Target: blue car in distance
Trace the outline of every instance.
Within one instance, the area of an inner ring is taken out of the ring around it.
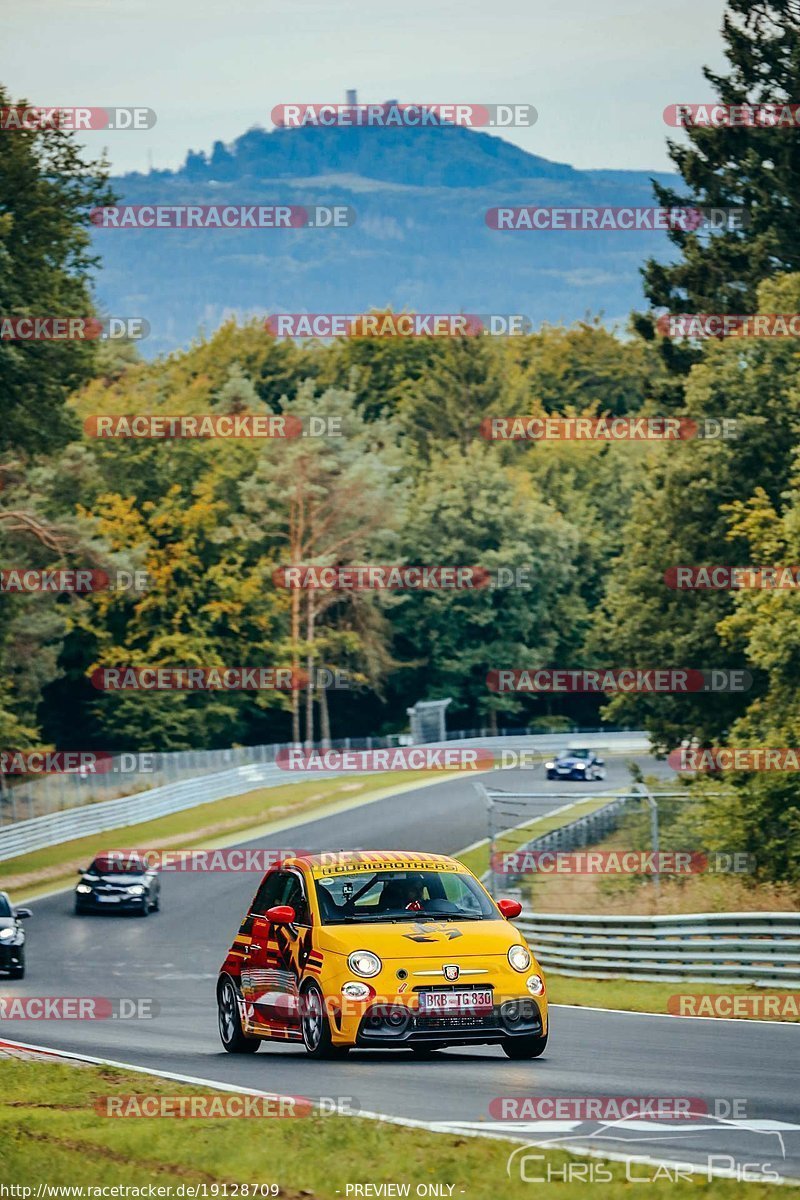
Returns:
[[[604,760],[598,756],[596,752],[590,749],[581,747],[572,747],[558,753],[555,759],[545,762],[546,775],[548,780],[560,779],[565,780],[596,781],[605,779],[606,773]]]

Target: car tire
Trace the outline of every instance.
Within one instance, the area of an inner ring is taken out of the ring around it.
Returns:
[[[85,911],[83,907],[76,902],[74,906],[74,915],[83,915]]]
[[[160,912],[160,895],[158,895],[154,901],[151,907],[151,912]]]
[[[218,1015],[218,1025],[220,1036],[224,1049],[229,1053],[247,1054],[257,1052],[262,1039],[246,1036],[242,1030],[236,991],[232,981],[227,977],[220,984],[217,991]]]
[[[139,916],[143,918],[148,917],[150,913],[150,905],[149,898],[146,898],[142,905],[141,909],[139,911]]]
[[[552,780],[556,778],[555,772],[547,771],[546,776],[548,780]]]
[[[531,1059],[540,1057],[544,1052],[547,1045],[548,1035],[544,1034],[505,1039],[502,1043],[502,1048],[507,1057],[514,1060]]]
[[[25,977],[25,961],[24,952],[22,953],[20,963],[17,967],[9,968],[9,978],[14,979],[21,979]]]
[[[326,1012],[323,994],[316,983],[308,982],[300,993],[300,1014],[303,1042],[307,1053],[310,1057],[320,1059],[340,1057],[347,1052],[348,1048],[333,1045],[329,1020]]]

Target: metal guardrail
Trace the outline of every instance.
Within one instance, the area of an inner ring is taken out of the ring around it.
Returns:
[[[524,912],[516,922],[543,966],[564,975],[671,981],[687,980],[792,987],[800,984],[800,913],[778,912],[699,913],[670,916],[587,916]]]
[[[122,798],[83,806],[22,821],[0,828],[0,861],[52,845],[154,819],[206,803],[258,789],[278,786],[282,784],[330,778],[332,773],[293,771],[288,778],[287,772],[272,764],[253,763],[204,777],[189,779]]]
[[[150,820],[212,801],[233,796],[252,790],[304,781],[310,779],[319,780],[338,776],[341,772],[283,770],[273,763],[255,759],[234,768],[149,789],[125,797],[81,805],[0,826],[0,861],[52,845]],[[249,748],[251,755],[257,756],[264,748]],[[248,748],[238,748],[234,754],[248,753]],[[630,734],[622,733],[618,737],[630,739]],[[610,732],[607,737],[612,740],[615,735]],[[371,743],[386,740],[374,738]],[[535,737],[536,742],[547,738]]]
[[[0,826],[87,804],[100,803],[126,795],[254,763],[273,763],[279,751],[288,747],[290,742],[218,749],[116,754],[100,770],[49,774],[24,778],[0,774]],[[540,729],[508,728],[493,734],[486,728],[448,732],[446,741],[481,741],[486,739],[503,746],[535,736],[548,739],[548,750],[560,748],[573,737],[587,735],[593,745],[599,733],[620,737],[622,730],[575,729],[572,733],[554,729],[550,734]],[[347,751],[388,748],[412,743],[408,734],[382,736],[349,737],[332,741],[329,748]],[[626,742],[637,749],[648,748],[647,735],[639,731],[631,731]]]

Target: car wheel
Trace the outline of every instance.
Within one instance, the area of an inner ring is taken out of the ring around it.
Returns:
[[[18,966],[9,969],[9,977],[13,979],[21,979],[25,977],[25,964],[24,951],[20,958],[20,962]]]
[[[308,983],[300,995],[301,1030],[306,1051],[312,1058],[327,1058],[336,1057],[347,1052],[347,1047],[333,1046],[329,1020],[326,1012],[323,994],[315,983]]]
[[[540,1035],[526,1036],[507,1039],[502,1042],[502,1048],[507,1057],[517,1060],[538,1058],[543,1054],[547,1045],[548,1034]]]
[[[225,1050],[229,1053],[253,1053],[258,1050],[261,1039],[246,1036],[242,1031],[237,996],[234,985],[230,979],[224,979],[218,989],[218,1023],[221,1041]]]
[[[550,771],[547,771],[546,776],[548,780],[552,780],[556,778],[555,773]]]
[[[139,916],[144,918],[149,916],[150,910],[150,906],[149,897],[146,897],[139,911]]]
[[[151,907],[151,911],[156,912],[160,912],[160,894],[158,894],[155,899]]]
[[[83,915],[85,909],[80,905],[76,902],[74,906],[74,915]]]

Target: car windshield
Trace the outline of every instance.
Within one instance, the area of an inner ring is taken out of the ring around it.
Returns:
[[[570,758],[575,758],[585,760],[589,759],[592,752],[587,749],[578,748],[576,749],[570,749],[559,755],[559,758],[565,759]]]
[[[470,920],[497,919],[497,911],[487,895],[471,875],[455,871],[396,870],[346,873],[315,879],[316,889],[323,924],[412,921],[425,920]]]
[[[88,869],[88,874],[105,875],[138,876],[143,874],[147,870],[144,862],[133,857],[124,856],[119,858],[96,858]]]
[[[0,917],[9,917],[13,915],[11,907],[8,900],[4,895],[0,894]]]

